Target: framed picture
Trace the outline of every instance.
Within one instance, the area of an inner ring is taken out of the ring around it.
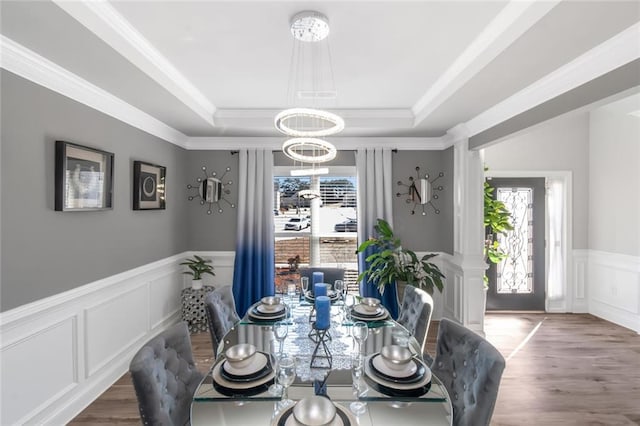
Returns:
[[[165,197],[165,185],[166,167],[161,166],[140,161],[134,161],[133,199],[133,210],[142,210],[165,209],[166,200]]]
[[[55,180],[55,211],[83,211],[112,209],[113,196],[113,170],[114,154],[88,147],[64,141],[56,141]]]

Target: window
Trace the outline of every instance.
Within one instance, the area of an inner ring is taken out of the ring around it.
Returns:
[[[312,264],[317,266],[342,267],[346,268],[345,281],[349,290],[357,292],[357,257],[355,253],[357,246],[357,212],[356,208],[357,190],[355,175],[355,167],[340,167],[338,171],[328,175],[309,177],[293,177],[289,175],[290,167],[276,167],[274,182],[274,203],[276,286],[277,292],[282,292],[287,284],[299,284],[299,275],[296,270],[298,266],[307,266]],[[310,192],[320,195],[309,199]]]

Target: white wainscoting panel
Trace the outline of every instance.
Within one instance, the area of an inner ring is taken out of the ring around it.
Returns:
[[[76,356],[76,317],[69,317],[59,322],[50,324],[15,342],[8,344],[3,343],[2,352],[2,387],[1,400],[2,410],[1,425],[22,424],[28,421],[34,408],[41,410],[52,403],[77,385]]]
[[[593,250],[589,250],[588,260],[587,275],[589,306],[589,312],[599,317],[631,329],[640,333],[640,257],[617,254]]]
[[[2,408],[0,425],[27,424],[66,424],[126,372],[131,359],[143,343],[179,320],[180,314],[180,292],[183,287],[182,268],[178,263],[190,253],[182,253],[22,306],[0,314],[0,352],[2,356],[1,396]],[[222,268],[225,280],[227,271]]]
[[[570,311],[574,313],[585,313],[589,312],[589,303],[587,285],[587,269],[589,254],[589,250],[581,249],[573,250],[573,266],[572,281],[567,295],[566,296],[571,302],[571,306]]]
[[[85,365],[87,378],[95,374],[115,358],[120,356],[137,341],[145,337],[149,329],[148,320],[149,303],[148,284],[141,284],[131,290],[122,292],[104,301],[85,309],[85,334],[86,354]]]
[[[156,329],[164,322],[166,318],[171,316],[181,309],[180,294],[182,287],[178,283],[182,283],[183,278],[183,274],[175,269],[171,269],[156,277],[149,282],[149,296],[150,304],[149,320],[152,329]]]

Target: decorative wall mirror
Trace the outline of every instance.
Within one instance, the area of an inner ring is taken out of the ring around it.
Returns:
[[[235,204],[231,203],[227,197],[231,194],[230,186],[234,183],[230,180],[225,182],[224,178],[231,169],[228,166],[222,176],[218,177],[215,171],[209,176],[204,165],[202,169],[205,178],[198,178],[196,185],[187,185],[188,191],[197,190],[197,194],[193,194],[188,196],[189,201],[199,198],[201,205],[208,205],[207,214],[211,214],[213,210],[213,205],[215,204],[219,213],[223,213],[222,203],[228,204],[231,208],[235,208]]]
[[[405,184],[401,181],[397,182],[398,186],[402,186],[407,188],[406,192],[399,192],[395,195],[399,197],[406,195],[407,197],[405,201],[408,204],[414,204],[410,213],[414,216],[417,205],[422,206],[422,216],[426,215],[425,207],[430,206],[437,215],[441,211],[435,206],[434,201],[438,199],[439,195],[435,191],[441,191],[444,189],[442,185],[434,186],[434,182],[445,175],[442,171],[434,178],[430,179],[429,174],[425,174],[423,178],[420,175],[420,167],[415,167],[417,177],[409,177],[409,182]]]

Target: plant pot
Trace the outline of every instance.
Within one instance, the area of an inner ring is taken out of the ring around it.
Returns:
[[[203,280],[201,279],[199,280],[192,280],[191,286],[192,284],[192,289],[197,290],[202,289],[203,285]]]

